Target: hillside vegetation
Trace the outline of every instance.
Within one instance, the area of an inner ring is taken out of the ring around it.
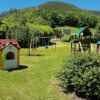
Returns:
[[[48,2],[37,7],[50,10],[60,10],[73,11],[80,11],[82,10],[77,7],[73,5],[62,2],[58,2],[57,1],[53,2]]]
[[[48,2],[48,3],[41,5],[38,7],[34,7],[23,9],[18,10],[16,9],[12,9],[8,12],[4,13],[1,14],[0,25],[0,37],[1,39],[10,38],[16,39],[24,46],[25,44],[28,45],[28,40],[30,43],[30,39],[36,36],[36,35],[41,36],[45,36],[49,35],[49,36],[53,35],[54,32],[52,28],[68,26],[73,27],[80,28],[78,27],[83,27],[87,25],[91,28],[93,28],[97,27],[98,30],[99,28],[100,24],[100,16],[95,16],[91,13],[89,11],[85,11],[80,9],[79,8],[72,5],[60,2]]]

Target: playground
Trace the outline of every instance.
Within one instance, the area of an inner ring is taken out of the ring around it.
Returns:
[[[52,39],[51,43],[52,42],[56,43],[55,44],[49,45],[46,48],[46,43],[45,41],[44,46],[39,46],[38,45],[37,50],[33,50],[33,48],[34,47],[30,46],[30,55],[28,55],[28,49],[26,48],[19,49],[21,48],[19,46],[16,42],[17,45],[15,45],[15,41],[7,41],[6,45],[7,44],[4,48],[5,52],[6,55],[6,47],[8,51],[14,48],[15,48],[19,50],[20,49],[20,54],[21,55],[16,55],[15,59],[17,57],[16,62],[19,57],[20,60],[20,66],[17,66],[17,68],[11,68],[11,66],[7,67],[5,67],[5,65],[3,69],[7,69],[9,70],[0,70],[1,75],[0,80],[0,100],[6,99],[9,100],[23,100],[21,99],[28,100],[64,100],[68,99],[69,100],[73,100],[74,97],[75,99],[76,100],[83,100],[75,95],[74,93],[69,94],[65,95],[62,89],[59,85],[59,82],[57,78],[56,77],[59,71],[61,71],[63,65],[66,59],[70,57],[70,55],[76,54],[77,52],[81,52],[81,53],[89,51],[89,52],[92,51],[99,54],[100,50],[100,41],[97,41],[95,44],[91,43],[91,36],[89,36],[88,41],[89,39],[89,43],[87,42],[83,42],[84,45],[82,45],[82,38],[84,41],[86,40],[86,36],[84,39],[80,34],[83,32],[84,34],[85,27],[84,29],[80,29],[74,34],[78,34],[76,38],[76,35],[74,39],[73,37],[72,40],[68,42],[62,42],[58,40],[60,39]],[[5,62],[8,59],[8,63],[12,58],[13,60],[14,56],[9,60],[8,58],[10,57],[9,55],[7,59],[4,59]],[[5,43],[3,39],[2,45],[4,45]],[[90,42],[93,46],[91,48]],[[91,49],[94,48],[94,51]],[[5,58],[5,55],[2,57]],[[78,50],[76,53],[76,49]],[[19,60],[17,63],[19,64]],[[78,45],[76,44],[77,42],[78,44]],[[14,52],[15,54],[17,53],[15,52]],[[85,47],[86,49],[83,48]],[[73,48],[73,52],[72,50]]]
[[[9,2],[5,2],[8,0],[4,0],[1,2],[0,17],[0,100],[100,100],[100,9],[96,3],[96,1],[92,2],[79,1],[77,6],[77,2],[68,1],[64,0],[39,0],[18,0],[20,1],[15,0],[14,2],[11,0]]]

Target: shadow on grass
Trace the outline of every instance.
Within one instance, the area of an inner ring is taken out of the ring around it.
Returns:
[[[65,90],[62,91],[66,94],[70,94],[75,93],[76,96],[74,96],[74,100],[77,100],[78,97],[79,99],[80,100],[100,100],[100,98],[99,98],[96,96],[86,96],[85,93],[78,93],[76,92],[72,89],[68,90],[67,91]],[[76,98],[77,99],[75,99],[75,98]]]
[[[75,98],[70,100],[100,100],[100,97],[94,96],[86,96],[85,93],[78,93],[74,91],[73,87],[69,87],[66,89],[64,89],[60,84],[56,84],[61,88],[62,88],[62,92],[67,95],[68,94],[72,95],[72,98]],[[73,92],[75,95],[73,97]]]
[[[28,66],[22,65],[21,65],[17,68],[10,69],[7,71],[12,72],[13,71],[26,69],[28,68]]]
[[[87,96],[83,93],[76,93],[77,96],[85,100],[100,100],[100,97],[94,96]]]
[[[33,54],[27,55],[29,54],[24,54],[20,56],[35,56],[36,57],[45,56],[45,54]]]

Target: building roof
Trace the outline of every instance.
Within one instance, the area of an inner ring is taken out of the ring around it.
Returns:
[[[97,44],[100,45],[100,41],[98,41]]]
[[[83,32],[84,28],[80,28],[79,30],[74,33],[74,35],[79,35]]]
[[[83,36],[87,36],[92,35],[92,34],[89,29],[88,27],[83,27],[85,28],[81,28],[74,33],[74,35],[79,36],[77,35],[81,35],[82,32],[83,34]]]
[[[6,47],[7,45],[11,44],[17,48],[18,49],[20,49],[20,47],[18,43],[15,39],[1,39],[0,42],[0,49],[2,49]]]

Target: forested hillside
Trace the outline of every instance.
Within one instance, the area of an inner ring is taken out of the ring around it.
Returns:
[[[89,11],[85,11],[80,9],[79,8],[69,4],[67,4],[60,2],[51,2],[44,4],[37,7],[33,7],[24,9],[12,9],[8,12],[2,13],[0,16],[0,38],[14,38],[18,39],[22,43],[26,43],[27,41],[28,38],[29,40],[32,36],[34,37],[36,35],[42,36],[47,35],[52,35],[53,33],[53,28],[60,26],[66,26],[81,27],[87,25],[89,25],[89,27],[94,28],[98,26],[100,26],[100,16],[96,16],[90,12]],[[54,9],[49,9],[50,7]],[[46,8],[48,9],[45,9]]]
[[[73,5],[64,3],[65,2],[60,2],[54,1],[56,2],[50,2],[43,4],[37,7],[50,10],[61,10],[74,11],[81,11],[81,9]]]

